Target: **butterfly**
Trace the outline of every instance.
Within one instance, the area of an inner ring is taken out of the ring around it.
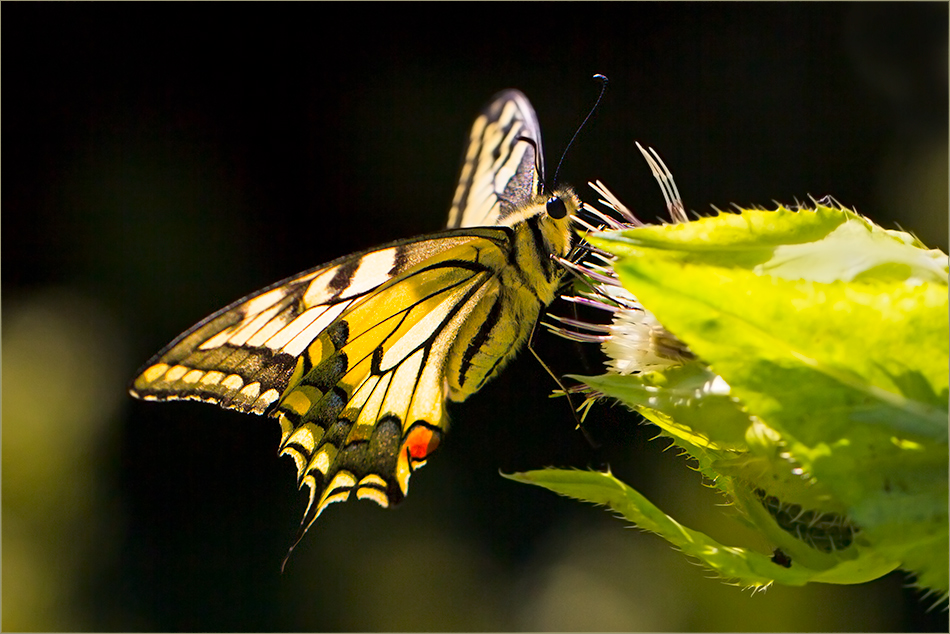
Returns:
[[[570,222],[582,204],[568,186],[544,195],[541,134],[535,111],[523,93],[509,89],[496,95],[476,118],[468,139],[446,229],[438,233],[400,241],[328,262],[251,294],[209,316],[168,344],[143,367],[129,389],[134,397],[154,401],[189,399],[276,418],[282,430],[279,453],[295,460],[299,487],[308,486],[309,499],[294,546],[328,505],[355,497],[391,507],[405,498],[412,472],[424,465],[447,431],[446,401],[464,401],[503,369],[528,339],[541,311],[554,300],[563,271],[553,258],[567,256],[575,239]]]

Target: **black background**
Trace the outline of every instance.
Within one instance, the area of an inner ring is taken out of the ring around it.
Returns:
[[[568,154],[559,178],[593,201],[585,182],[600,178],[645,221],[664,215],[662,197],[633,142],[655,147],[672,171],[688,208],[698,210],[832,196],[887,226],[912,230],[929,246],[947,249],[947,4],[458,4],[446,5],[123,5],[5,4],[3,18],[3,168],[2,282],[5,349],[9,317],[47,288],[70,289],[110,317],[123,352],[114,358],[116,411],[96,451],[106,502],[76,574],[63,629],[248,630],[447,629],[542,629],[552,624],[516,616],[534,578],[565,526],[619,533],[656,550],[669,550],[660,540],[630,531],[601,511],[503,480],[497,474],[546,466],[610,467],[664,508],[676,506],[661,470],[690,472],[679,458],[648,441],[654,434],[618,408],[595,407],[589,430],[603,446],[595,451],[577,430],[564,402],[546,398],[554,385],[527,354],[471,401],[449,409],[454,424],[445,444],[417,476],[404,507],[388,513],[364,503],[332,506],[299,547],[283,576],[278,570],[303,509],[290,460],[276,458],[277,424],[197,404],[152,405],[128,400],[122,385],[149,356],[199,318],[257,288],[345,253],[440,229],[454,189],[463,138],[479,108],[497,91],[514,86],[530,97],[541,121],[550,171],[598,93],[594,72],[611,78],[605,99]],[[854,588],[840,614],[880,600],[895,610],[880,629],[946,630],[946,612],[932,613],[896,572],[873,586]],[[536,347],[557,373],[596,372],[597,350],[578,350],[542,334]],[[484,571],[450,608],[415,579],[468,578],[459,561]],[[743,629],[742,621],[702,613],[690,621],[670,621],[670,629]],[[759,616],[749,627],[781,630],[807,627],[779,610],[775,622]],[[682,574],[701,579],[703,593],[724,587],[688,564]],[[486,599],[494,583],[521,589],[499,601]],[[22,484],[4,470],[4,520],[12,516],[6,491]],[[770,599],[795,601],[797,589],[773,588]],[[656,572],[639,563],[628,575],[650,579]],[[362,608],[378,593],[381,618]],[[739,604],[751,612],[765,601],[758,596]],[[471,560],[444,553],[461,543]],[[827,627],[879,629],[839,620]],[[74,525],[63,528],[69,540],[87,532]],[[447,540],[426,547],[429,530]],[[7,415],[4,427],[30,421]]]

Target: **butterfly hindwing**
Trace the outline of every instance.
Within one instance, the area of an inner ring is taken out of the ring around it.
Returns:
[[[354,490],[358,498],[372,499],[384,507],[399,502],[407,492],[409,477],[438,445],[447,424],[444,409],[448,384],[459,383],[459,378],[445,376],[446,358],[458,354],[460,331],[487,296],[498,296],[496,268],[503,265],[509,235],[501,229],[484,228],[453,241],[450,247],[395,277],[346,307],[331,327],[319,335],[299,358],[288,389],[275,410],[283,431],[281,452],[291,456],[297,464],[301,485],[307,484],[312,494],[304,522],[307,527],[329,503],[345,500]]]

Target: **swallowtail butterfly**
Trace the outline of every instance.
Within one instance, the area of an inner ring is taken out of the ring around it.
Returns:
[[[134,397],[155,401],[190,399],[278,419],[282,432],[279,452],[295,460],[299,487],[308,486],[310,497],[296,542],[329,504],[357,497],[388,507],[401,501],[407,493],[411,474],[425,463],[447,431],[446,400],[464,401],[500,372],[525,343],[541,311],[553,301],[563,271],[552,257],[568,255],[574,235],[569,225],[582,204],[569,187],[544,194],[541,134],[535,113],[524,94],[509,89],[496,95],[477,117],[468,140],[446,230],[342,257],[284,280],[241,299],[204,319],[174,340],[145,365],[129,389]]]

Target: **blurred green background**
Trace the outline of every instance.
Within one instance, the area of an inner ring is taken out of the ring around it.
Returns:
[[[651,535],[628,529],[608,513],[504,480],[497,473],[557,466],[610,468],[677,518],[724,541],[740,539],[734,521],[688,466],[622,408],[596,407],[587,420],[598,449],[582,438],[564,402],[546,398],[555,385],[528,354],[469,402],[450,408],[454,427],[440,451],[412,481],[411,496],[394,512],[361,502],[331,507],[297,548],[283,575],[279,569],[305,505],[291,461],[276,456],[277,423],[193,403],[158,405],[133,401],[124,390],[139,365],[189,325],[247,292],[343,254],[441,228],[452,195],[463,140],[478,109],[498,90],[516,86],[530,97],[542,123],[550,171],[596,95],[595,71],[610,76],[607,97],[568,155],[560,176],[593,201],[585,181],[600,178],[646,221],[664,215],[662,197],[633,142],[654,146],[672,170],[688,208],[704,212],[712,205],[788,203],[829,194],[886,226],[912,230],[932,247],[948,248],[947,4],[595,4],[363,5],[84,5],[12,3],[4,6],[2,249],[2,626],[4,630],[360,630],[947,631],[947,613],[920,599],[901,572],[859,587],[774,588],[754,596],[713,578]],[[597,350],[575,348],[545,334],[538,337],[539,354],[559,373],[597,371]]]

